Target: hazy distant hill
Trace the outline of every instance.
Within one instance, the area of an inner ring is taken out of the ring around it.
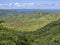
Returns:
[[[0,9],[0,16],[12,15],[24,14],[27,14],[32,13],[40,10],[35,9],[37,10],[33,9]]]
[[[16,15],[16,12],[15,11],[5,10],[0,10],[0,17],[3,16],[12,15]]]
[[[51,10],[47,9],[0,9],[0,17],[3,16],[9,15],[13,15],[24,14],[28,14],[40,11],[43,12],[49,12],[47,13],[56,12],[60,12],[60,10],[56,9],[49,9]]]

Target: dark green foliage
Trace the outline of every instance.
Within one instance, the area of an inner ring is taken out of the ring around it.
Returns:
[[[0,20],[0,24],[5,22],[6,21]]]
[[[55,22],[54,22],[44,27],[33,32],[21,32],[14,30],[2,27],[1,29],[0,27],[0,45],[60,45],[60,20]]]
[[[24,41],[26,40],[22,40],[25,38],[21,35],[24,35],[20,32],[14,31],[6,28],[2,28],[2,30],[0,27],[0,45],[26,45],[28,44]]]

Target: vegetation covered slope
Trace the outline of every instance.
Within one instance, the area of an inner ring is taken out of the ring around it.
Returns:
[[[5,27],[1,24],[0,25],[0,45],[60,45],[60,20],[56,20],[58,21],[55,21],[43,27],[36,30],[37,31],[29,32],[20,32],[22,31],[18,32],[20,31],[10,29]]]
[[[13,15],[7,16],[3,18],[0,18],[0,45],[60,45],[60,13],[50,13],[40,12],[36,12],[31,14],[27,14]]]
[[[43,27],[48,24],[58,20],[60,19],[60,13],[50,13],[52,14],[48,13],[41,12],[37,12],[32,14],[18,15],[15,16],[11,15],[13,16],[8,16],[2,20],[6,20],[6,21],[5,25],[4,23],[5,27],[10,28],[15,30],[26,31],[34,31],[38,29]]]
[[[47,25],[46,26],[35,31],[29,34],[32,35],[31,37],[30,35],[30,41],[32,41],[34,42],[30,45],[60,45],[60,20],[56,21]],[[32,38],[33,37],[35,38]]]

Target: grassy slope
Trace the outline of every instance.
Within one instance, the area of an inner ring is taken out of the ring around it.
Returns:
[[[16,30],[25,31],[29,31],[27,32],[32,31],[34,31],[45,26],[45,25],[49,25],[48,24],[58,20],[60,19],[60,14],[59,13],[53,14],[48,14],[42,15],[45,13],[39,13],[39,12],[35,14],[23,15],[14,16],[10,17],[10,16],[4,19],[8,21],[6,22],[10,22],[4,26],[8,28],[10,28]],[[11,22],[12,22],[12,23],[11,24]],[[20,23],[21,23],[21,24],[20,25]]]

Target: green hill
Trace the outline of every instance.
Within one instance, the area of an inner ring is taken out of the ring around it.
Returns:
[[[60,20],[53,22],[47,25],[42,28],[37,29],[36,31],[30,32],[20,32],[16,30],[14,30],[4,27],[1,25],[0,26],[0,45],[60,45]]]
[[[26,14],[22,15],[24,14],[16,15],[15,16],[13,15],[8,16],[1,18],[0,19],[0,45],[60,45],[60,13],[48,13],[40,12],[36,12],[31,14]]]
[[[58,20],[60,19],[60,14],[58,13],[50,13],[52,14],[48,13],[46,13],[42,12],[44,13],[40,12],[41,13],[37,12],[32,14],[27,15],[29,14],[21,15],[12,16],[14,15],[10,16],[8,16],[2,19],[6,21],[5,25],[4,23],[5,27],[10,28],[15,30],[16,28],[16,30],[25,31],[34,31],[38,29],[39,28],[41,28],[48,24]],[[44,14],[45,14],[45,15],[44,16]]]
[[[46,26],[35,31],[29,34],[31,35],[33,35],[29,37],[31,42],[33,43],[31,45],[60,45],[60,37],[59,39],[60,35],[60,20],[56,21],[47,25]],[[33,37],[34,37],[35,38],[33,38]],[[33,39],[33,42],[32,41]]]

